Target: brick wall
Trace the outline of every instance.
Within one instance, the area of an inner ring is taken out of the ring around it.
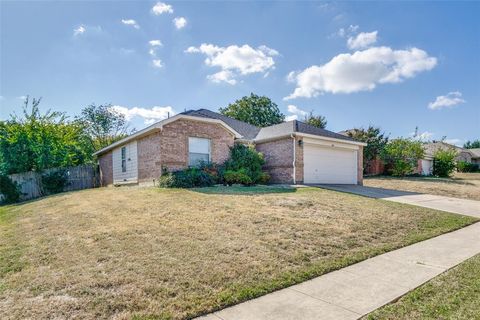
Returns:
[[[164,126],[162,131],[151,134],[138,140],[139,168],[139,181],[146,181],[158,178],[161,174],[162,166],[171,171],[181,169],[188,166],[188,138],[193,137],[206,138],[211,139],[211,152],[212,162],[218,163],[222,163],[229,157],[229,147],[233,146],[234,140],[234,136],[222,126],[218,124],[181,119],[170,123]]]
[[[101,186],[107,186],[113,184],[113,166],[112,155],[112,151],[109,152],[104,154],[99,157],[100,178]]]
[[[363,185],[363,146],[359,146],[359,148],[357,156],[357,184],[359,185]]]
[[[264,170],[268,172],[271,176],[271,183],[293,183],[293,142],[291,137],[267,142],[259,143],[256,146],[256,150],[264,154],[265,160]],[[298,137],[296,143],[296,183],[303,183],[303,147],[298,146]]]

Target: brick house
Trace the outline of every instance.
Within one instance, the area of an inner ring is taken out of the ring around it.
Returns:
[[[317,128],[296,120],[262,128],[204,109],[187,111],[156,123],[96,152],[99,162],[102,185],[117,185],[129,183],[151,183],[160,176],[163,168],[172,171],[196,165],[200,160],[222,164],[229,156],[229,148],[236,143],[253,144],[256,150],[264,154],[266,163],[264,168],[272,177],[271,182],[292,184],[311,183],[363,184],[362,166],[364,144],[353,139],[324,129]]]

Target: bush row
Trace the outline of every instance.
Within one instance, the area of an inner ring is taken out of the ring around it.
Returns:
[[[266,173],[262,171],[262,167],[265,162],[262,154],[257,152],[254,148],[240,144],[236,144],[230,150],[230,158],[222,164],[206,163],[202,163],[197,167],[192,167],[182,170],[170,172],[165,168],[159,180],[159,187],[176,188],[207,187],[216,184],[222,184],[227,185],[240,184],[248,186],[258,184],[267,184],[271,177]]]
[[[480,167],[479,164],[472,163],[464,161],[458,161],[456,167],[457,165],[457,171],[460,172],[478,172],[480,171]]]

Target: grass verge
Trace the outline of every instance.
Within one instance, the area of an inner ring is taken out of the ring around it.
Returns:
[[[404,296],[396,302],[383,307],[366,316],[364,319],[374,320],[393,319],[391,320],[415,319],[480,319],[480,255],[477,255],[470,259],[441,275],[435,278]]]

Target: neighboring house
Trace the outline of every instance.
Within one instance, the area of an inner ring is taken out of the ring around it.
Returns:
[[[294,120],[263,128],[257,127],[205,109],[187,111],[154,124],[96,152],[99,162],[102,185],[151,182],[159,177],[164,169],[171,171],[198,164],[200,160],[217,163],[222,163],[229,158],[229,148],[236,143],[251,144],[264,155],[266,163],[264,168],[271,176],[271,182],[292,184],[309,183],[362,184],[363,180],[362,168],[363,148],[366,144],[333,132],[308,125],[302,122]]]
[[[465,149],[468,150],[472,155],[472,163],[480,164],[480,148],[475,148],[473,149]]]
[[[433,168],[433,161],[435,153],[440,150],[447,150],[452,149],[456,151],[457,153],[456,161],[462,161],[472,163],[480,163],[480,149],[467,149],[463,148],[440,141],[434,141],[429,143],[425,143],[424,146],[425,154],[423,159],[419,160],[418,166],[416,172],[425,175],[431,175]]]

